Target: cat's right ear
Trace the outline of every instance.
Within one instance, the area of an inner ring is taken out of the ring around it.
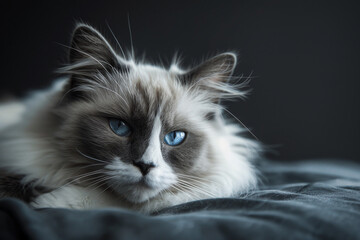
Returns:
[[[126,61],[118,56],[112,47],[102,34],[91,26],[81,23],[76,26],[72,35],[71,45],[69,55],[69,65],[59,70],[59,72],[66,75],[70,76],[67,91],[74,90],[71,95],[78,97],[85,95],[84,89],[90,84],[96,84],[99,78],[99,74],[105,75],[116,70],[116,71],[121,72],[127,71],[129,66],[125,64]]]
[[[74,64],[79,63],[83,61],[93,62],[94,66],[98,65],[106,68],[110,67],[117,67],[118,63],[117,55],[111,46],[108,42],[97,30],[90,26],[85,24],[77,24],[73,33],[71,42],[71,46],[69,54],[69,60],[70,64]]]
[[[70,50],[69,55],[69,62],[72,70],[78,69],[82,72],[90,71],[108,71],[112,69],[123,70],[127,69],[126,61],[122,58],[118,56],[110,44],[101,33],[94,28],[88,25],[81,23],[76,26],[72,35]]]

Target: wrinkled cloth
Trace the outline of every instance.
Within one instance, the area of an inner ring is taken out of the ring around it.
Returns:
[[[31,209],[24,203],[15,199],[4,199],[0,201],[0,239],[49,239],[174,239],[302,239],[360,239],[360,164],[342,161],[312,161],[300,162],[289,164],[269,162],[261,166],[263,184],[256,190],[246,195],[235,198],[210,199],[192,202],[164,209],[150,216],[144,215],[124,209],[109,208],[105,209],[90,210],[50,209]]]

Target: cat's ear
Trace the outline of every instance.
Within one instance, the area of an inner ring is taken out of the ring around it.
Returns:
[[[75,28],[72,36],[70,52],[69,57],[70,64],[75,64],[84,61],[93,62],[94,66],[99,65],[99,67],[107,68],[110,67],[115,67],[119,64],[116,53],[108,42],[97,30],[90,26],[85,24],[78,24]]]
[[[227,82],[231,76],[235,68],[237,59],[235,54],[230,52],[226,52],[228,53],[223,53],[209,59],[205,61],[201,64],[182,75],[180,79],[185,84],[190,84],[190,85],[198,83],[200,84],[204,84],[208,81],[216,83],[216,82],[221,83]]]
[[[244,95],[244,94],[236,89],[236,86],[229,84],[228,82],[232,75],[235,68],[237,59],[235,54],[230,52],[220,54],[205,61],[201,64],[187,72],[181,75],[179,78],[182,83],[195,91],[199,91],[206,92],[205,96],[213,103],[219,103],[221,99],[230,99],[236,97],[240,97]]]
[[[123,72],[128,71],[129,66],[127,64],[125,59],[119,57],[109,43],[97,30],[90,26],[85,24],[78,24],[75,28],[72,37],[69,55],[69,65],[64,67],[59,70],[59,73],[65,75],[69,76],[69,80],[64,91],[69,92],[67,95],[73,97],[68,99],[76,99],[86,97],[89,90],[93,89],[93,86],[99,85],[99,82],[103,82],[107,80],[108,76],[107,75],[115,71],[118,72]]]

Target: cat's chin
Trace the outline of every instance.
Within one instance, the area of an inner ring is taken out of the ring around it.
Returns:
[[[136,183],[132,183],[127,185],[121,184],[123,185],[116,185],[111,187],[114,193],[115,193],[131,203],[139,204],[149,200],[150,199],[155,197],[164,189],[160,187],[156,187],[149,182],[145,181],[142,178],[142,180]]]
[[[130,187],[113,189],[115,192],[124,198],[129,202],[137,204],[139,204],[149,200],[150,199],[156,197],[161,191],[161,189],[154,189],[138,184],[137,184]]]

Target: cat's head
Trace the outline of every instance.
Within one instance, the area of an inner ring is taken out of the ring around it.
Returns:
[[[221,54],[207,60],[198,66],[187,71],[180,70],[175,64],[170,69],[138,63],[133,59],[127,59],[123,56],[119,56],[101,34],[90,26],[79,24],[74,31],[70,51],[70,64],[61,71],[70,77],[62,100],[61,115],[64,120],[56,134],[62,140],[59,147],[62,154],[82,172],[87,186],[108,188],[131,202],[144,202],[162,192],[177,191],[177,184],[194,176],[206,175],[213,160],[213,148],[211,144],[220,128],[219,115],[221,110],[220,99],[242,95],[228,83],[236,63],[236,56],[232,53]]]

